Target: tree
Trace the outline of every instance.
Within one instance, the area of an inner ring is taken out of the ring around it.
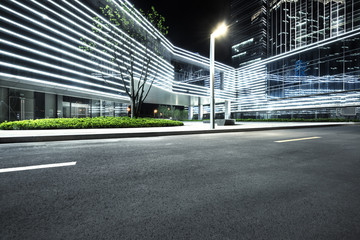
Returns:
[[[113,80],[112,82],[120,81],[126,94],[129,96],[131,104],[131,117],[139,117],[142,106],[150,91],[157,76],[159,61],[153,61],[157,58],[162,58],[164,51],[159,38],[148,29],[143,28],[139,23],[143,21],[139,15],[135,11],[133,7],[119,1],[107,0],[107,4],[99,9],[102,17],[96,16],[93,19],[93,24],[92,31],[98,36],[95,40],[84,37],[80,40],[84,43],[80,48],[97,56],[92,59],[98,63],[98,67],[102,78],[107,84],[111,84],[109,78]],[[147,13],[140,9],[140,13],[156,28],[165,36],[168,32],[169,27],[165,26],[165,18],[158,13],[153,6]],[[99,60],[99,51],[94,50],[99,50],[106,55],[104,61]]]

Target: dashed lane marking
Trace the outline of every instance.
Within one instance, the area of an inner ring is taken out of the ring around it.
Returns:
[[[47,164],[41,165],[37,165],[21,167],[7,168],[0,169],[0,173],[12,172],[21,171],[32,170],[48,168],[53,168],[60,167],[71,166],[76,165],[77,162],[66,162],[64,163]]]
[[[315,137],[300,138],[294,139],[283,140],[275,141],[273,142],[282,143],[287,142],[300,141],[307,140],[318,139],[322,137],[313,136]]]

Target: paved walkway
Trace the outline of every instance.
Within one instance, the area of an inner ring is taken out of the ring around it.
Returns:
[[[250,131],[271,130],[279,129],[298,128],[321,127],[331,126],[352,125],[357,123],[347,122],[324,123],[298,122],[239,122],[235,125],[231,126],[216,126],[214,130],[211,130],[209,123],[195,122],[184,122],[184,126],[176,127],[164,127],[142,128],[117,128],[95,129],[65,129],[43,130],[0,130],[0,143],[32,142],[49,141],[77,140],[92,139],[119,138],[144,137],[196,134],[203,134]]]

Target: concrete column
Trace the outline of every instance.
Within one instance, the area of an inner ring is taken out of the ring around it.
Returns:
[[[57,118],[63,118],[63,96],[61,95],[57,95]]]
[[[200,97],[199,96],[198,103],[198,110],[199,108],[198,113],[198,120],[202,120],[203,118],[203,113],[204,113],[203,109],[203,105]]]
[[[21,97],[20,98],[20,120],[24,120],[26,119],[25,114],[26,110],[25,109],[25,99],[27,98]]]
[[[193,118],[193,106],[189,106],[188,109],[188,120],[192,120]]]
[[[203,109],[203,105],[202,104],[200,105],[199,106],[198,120],[202,120],[203,118],[204,110]]]
[[[9,106],[8,99],[9,101],[8,93],[8,89],[6,88],[1,88],[0,86],[0,123],[5,121],[8,120],[9,120],[9,111],[8,104]]]
[[[56,95],[50,94],[45,93],[45,118],[54,118],[56,113],[55,109],[56,107]]]
[[[100,117],[103,116],[103,100],[100,100]]]
[[[231,101],[226,100],[225,103],[225,111],[224,118],[226,119],[230,119],[231,117]]]

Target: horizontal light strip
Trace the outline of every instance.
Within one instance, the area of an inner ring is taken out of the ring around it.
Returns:
[[[11,57],[30,62],[40,65],[50,67],[48,68],[53,68],[57,70],[62,70],[60,71],[67,72],[73,74],[78,75],[95,80],[104,83],[104,79],[100,78],[97,78],[91,75],[85,74],[84,73],[80,71],[76,71],[69,69],[61,67],[54,65],[41,61],[36,60],[19,55],[15,54],[0,50],[0,53]],[[107,88],[113,90],[119,91],[119,89],[115,88],[110,88],[103,85],[98,85],[97,83],[97,86]],[[113,83],[119,86],[123,86],[123,84],[115,83]],[[88,82],[83,82],[84,84],[88,84]]]
[[[156,85],[167,85],[171,84],[172,78],[168,77],[172,71],[172,67],[171,65],[162,59],[157,56],[148,49],[144,49],[148,51],[147,52],[134,45],[134,42],[141,47],[144,48],[140,43],[137,43],[134,39],[131,43],[123,37],[117,35],[120,39],[128,44],[123,46],[130,50],[129,44],[133,49],[134,47],[139,51],[136,51],[134,56],[137,61],[133,62],[140,67],[134,67],[135,70],[140,71],[136,74],[140,75],[139,73],[141,70],[142,65],[140,63],[144,61],[137,56],[143,57],[148,54],[153,55],[152,58],[153,61],[157,62],[157,65],[152,64],[152,68],[149,68],[149,72],[153,72],[153,76],[149,75],[152,79],[157,73],[159,76],[158,80],[153,83]],[[74,26],[76,26],[86,32],[94,36],[95,40],[97,37],[97,35],[73,21],[63,16],[41,4],[37,2],[34,2],[53,14],[57,15],[61,17]],[[91,28],[93,27],[92,25],[77,16],[63,7],[52,1],[49,1],[53,4],[65,12],[76,18],[86,24]],[[69,3],[65,1],[65,3],[75,9],[82,14],[86,16],[92,21],[91,17],[86,15],[86,14]],[[51,20],[52,22],[65,28],[67,27],[58,22]],[[101,43],[97,42],[99,44],[100,44],[109,51],[112,51],[108,47]],[[80,36],[79,33],[71,29],[67,29],[70,31]],[[128,54],[125,50],[116,46],[119,50],[124,52]],[[81,36],[84,38],[88,38],[89,42],[94,40],[85,36]],[[171,67],[171,68],[165,69],[164,64]],[[127,36],[130,40],[130,36],[129,36],[122,32],[120,33]],[[162,79],[169,79],[165,82],[160,80]],[[104,25],[103,25],[107,30],[112,31]],[[107,33],[103,33],[109,37],[111,37]],[[156,68],[158,73],[153,69]],[[118,29],[115,30],[119,31]],[[141,53],[137,52],[140,51]],[[161,61],[160,63],[159,58]]]
[[[11,64],[5,62],[1,62],[0,60],[0,65],[21,70],[39,74],[56,78],[61,79],[59,80],[64,79],[72,82],[76,82],[82,84],[106,89],[120,92],[125,93],[125,90],[109,87],[108,87],[104,85],[97,84],[86,81],[81,80],[64,76],[62,75],[54,74],[49,72],[37,70],[33,68],[30,68],[17,65]]]
[[[142,53],[136,52],[134,52],[140,56],[143,56],[143,54],[148,54],[152,55],[152,59],[160,65],[158,66],[162,68],[166,71],[172,70],[172,65],[167,62],[158,56],[148,49],[146,49],[143,45],[132,39],[132,43],[125,39],[127,38],[130,39],[132,38],[125,33],[116,28],[114,28],[115,30],[120,31],[121,34],[126,36],[126,38],[125,38],[121,36],[117,34],[116,34],[118,38],[130,45],[131,47],[127,46],[129,45],[124,45],[127,49],[131,49],[135,47],[137,50],[141,52]],[[52,1],[49,1],[53,4],[62,10],[66,12],[80,21],[84,23],[90,27],[90,29],[94,26],[90,24],[91,23],[85,21],[81,18],[66,9],[58,4]],[[85,28],[84,28],[75,22],[72,21],[66,18],[65,17],[66,20],[81,29],[87,32],[92,35],[93,35],[96,39],[97,35]],[[66,1],[63,1],[77,11],[85,16],[90,20],[92,21],[93,19],[77,8]],[[56,12],[52,10],[47,8],[39,3],[35,2],[44,8],[59,16],[63,16],[61,15],[60,15]],[[105,25],[100,23],[107,31],[113,31]],[[102,31],[106,36],[111,37],[106,32]],[[166,69],[164,68],[164,64],[169,68]],[[118,47],[119,51],[122,51],[122,49]],[[133,42],[134,43],[139,46],[134,46]],[[94,39],[90,39],[88,40],[92,40]],[[100,17],[99,14],[98,17]],[[139,48],[141,47],[142,49]]]
[[[23,17],[24,18],[25,18],[32,22],[36,23],[36,24],[52,31],[55,33],[59,34],[70,40],[71,40],[76,43],[81,45],[83,43],[76,39],[74,39],[72,38],[67,35],[66,35],[59,31],[45,25],[39,22],[29,18],[25,16],[24,15],[10,9],[1,5],[0,6],[12,12],[13,13]],[[118,65],[108,60],[103,58],[99,58],[98,56],[94,56],[101,61],[104,61],[116,67]],[[35,12],[39,15],[43,15],[34,10],[15,1],[12,2],[16,2],[15,3],[22,6],[30,11]],[[94,48],[93,50],[103,55],[108,55],[107,58],[111,57],[111,56],[99,50]],[[72,29],[67,27],[62,24],[58,24],[70,31],[74,32]],[[92,55],[88,53],[82,51],[80,52],[84,53],[91,56],[89,57],[92,57]],[[139,71],[141,71],[141,69],[137,67],[133,67]],[[110,70],[116,72],[116,70],[112,69]],[[50,20],[56,23],[58,23],[52,20]],[[72,49],[74,47],[70,45]],[[153,76],[148,76],[151,77]]]
[[[52,86],[53,88],[57,88],[64,89],[67,91],[72,90],[80,93],[95,94],[98,96],[102,96],[112,98],[118,100],[122,100],[129,101],[129,97],[127,96],[118,95],[105,92],[101,91],[93,90],[87,88],[77,87],[69,85],[57,83],[50,82],[47,80],[40,79],[36,78],[36,79],[23,76],[16,75],[4,73],[0,72],[0,77],[8,78],[12,80],[16,79],[19,81],[24,81],[34,83],[38,85],[43,87],[46,86]],[[3,79],[6,80],[8,79]]]
[[[144,47],[143,45],[134,40],[131,40],[139,46],[135,46],[123,37],[119,35],[116,33],[117,37],[129,44],[129,46],[126,46],[127,49],[134,48],[134,47],[141,52],[147,54],[149,53],[144,52],[147,50],[151,54],[154,61],[158,62],[159,66],[164,69],[168,71],[173,69],[173,66],[169,63]],[[69,14],[83,22],[91,27],[93,27],[92,25],[65,9],[59,5],[53,2],[50,2],[55,5],[64,11],[68,12]],[[80,10],[66,1],[64,2],[92,21],[91,17]],[[102,19],[108,23],[110,26],[111,24],[106,19],[92,11],[93,10],[87,9],[90,11],[98,17]],[[125,38],[131,39],[131,37],[122,31],[116,28],[113,29],[120,33],[125,36],[127,37]],[[102,27],[109,31],[113,30],[107,27],[107,26],[101,23],[99,23]],[[84,30],[84,29],[84,28],[75,23],[72,23],[75,25]],[[85,32],[86,31],[93,35],[94,35],[94,33],[85,29]],[[109,37],[110,37],[106,32],[102,31],[103,33]],[[137,52],[138,56],[144,56],[142,55]],[[70,20],[66,20],[71,22],[73,22]],[[164,68],[167,67],[167,69]],[[92,40],[94,39],[89,39]],[[121,50],[119,47],[118,48]]]
[[[49,164],[40,165],[28,166],[24,167],[20,167],[8,168],[0,169],[0,173],[14,172],[21,171],[34,170],[38,169],[53,168],[59,167],[72,166],[76,165],[77,162],[67,162],[63,163]]]

